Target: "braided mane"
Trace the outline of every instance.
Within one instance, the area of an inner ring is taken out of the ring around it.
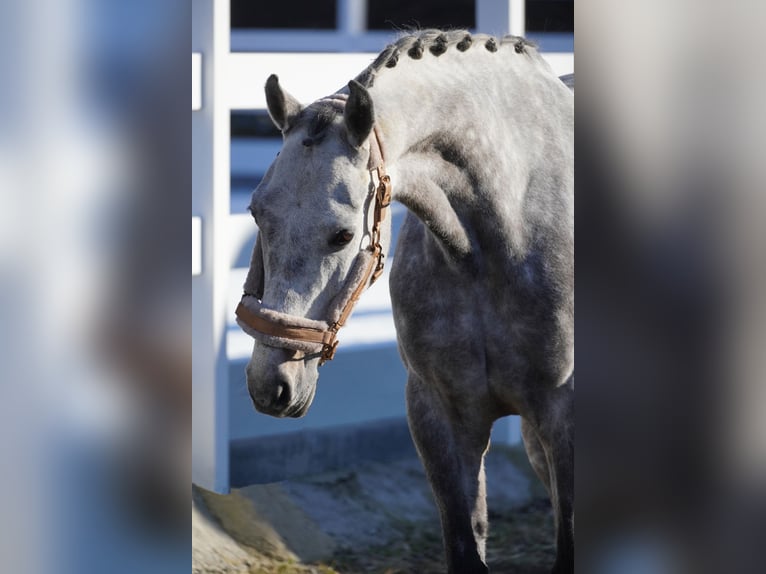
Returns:
[[[454,48],[461,52],[465,52],[473,46],[483,45],[489,52],[497,52],[500,46],[513,45],[515,53],[520,54],[527,53],[531,50],[536,51],[537,46],[532,42],[518,36],[507,35],[500,38],[484,34],[471,34],[466,30],[452,30],[446,31],[435,29],[426,29],[404,35],[388,46],[380,53],[373,63],[360,73],[355,79],[368,88],[373,86],[376,76],[385,68],[394,68],[401,57],[408,57],[415,60],[421,60],[427,51],[435,57],[441,56],[450,49]]]
[[[445,31],[437,29],[425,29],[403,35],[384,49],[369,66],[356,76],[355,80],[367,88],[371,88],[377,76],[385,71],[396,67],[402,57],[414,60],[424,60],[427,54],[437,58],[452,49],[465,53],[471,50],[485,49],[490,53],[498,53],[503,46],[512,46],[514,49],[512,53],[539,57],[536,44],[519,36],[507,35],[500,38],[484,34],[473,34],[463,29]],[[308,137],[303,140],[304,146],[311,146],[321,142],[328,128],[343,109],[347,95],[341,91],[312,103],[301,112],[301,121],[308,123]]]

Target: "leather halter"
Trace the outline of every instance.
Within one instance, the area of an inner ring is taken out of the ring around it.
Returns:
[[[306,319],[265,309],[259,306],[255,309],[249,309],[243,299],[251,294],[245,293],[236,310],[238,321],[256,332],[279,340],[278,346],[290,348],[290,342],[304,343],[321,345],[320,366],[333,359],[339,342],[337,338],[338,332],[345,324],[366,287],[373,284],[383,273],[385,255],[381,243],[381,226],[391,202],[392,188],[390,178],[385,172],[384,153],[380,134],[375,124],[370,142],[370,156],[367,168],[371,174],[375,172],[379,184],[372,192],[375,200],[370,245],[361,252],[369,252],[368,262],[356,286],[345,301],[340,301],[341,308],[337,320],[324,322],[311,322],[321,326],[306,326]],[[330,318],[337,314],[337,309],[331,309]],[[347,282],[356,274],[352,272]]]

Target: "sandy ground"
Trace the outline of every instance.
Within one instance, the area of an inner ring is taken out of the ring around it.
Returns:
[[[193,573],[228,573],[241,572],[271,574],[313,573],[318,574],[412,574],[442,574],[445,570],[438,517],[420,462],[414,457],[387,464],[367,464],[354,468],[272,484],[255,485],[221,496],[196,488],[192,493]],[[487,470],[490,529],[487,558],[492,573],[548,573],[555,554],[552,515],[546,494],[519,449],[493,448],[487,456]]]

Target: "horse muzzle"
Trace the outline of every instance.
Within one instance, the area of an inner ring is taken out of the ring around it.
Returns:
[[[314,398],[318,373],[315,366],[313,369],[302,360],[289,357],[295,353],[288,350],[269,347],[257,343],[253,358],[246,368],[247,387],[255,409],[261,413],[280,418],[289,417],[297,418],[306,414]]]

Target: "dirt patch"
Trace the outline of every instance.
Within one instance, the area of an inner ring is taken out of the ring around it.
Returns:
[[[555,555],[552,513],[547,499],[538,499],[510,514],[490,514],[490,529],[487,547],[487,558],[490,572],[508,574],[541,574],[549,572]],[[392,544],[371,547],[362,552],[352,550],[338,551],[328,565],[341,574],[410,574],[414,572],[421,574],[444,574],[445,570],[440,530],[417,525],[411,525],[402,532],[410,531],[408,536]]]
[[[278,574],[435,574],[444,572],[444,559],[438,518],[422,468],[417,458],[408,458],[388,464],[367,464],[356,468],[272,484],[249,486],[222,497],[196,488],[193,516],[193,573],[241,572]],[[488,500],[490,511],[490,530],[486,557],[492,573],[527,574],[548,572],[555,555],[552,512],[544,491],[529,467],[524,454],[516,449],[493,448],[487,458]]]

